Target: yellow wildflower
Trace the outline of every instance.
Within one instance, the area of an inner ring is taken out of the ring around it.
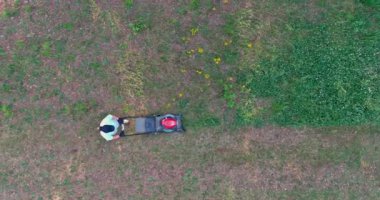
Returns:
[[[204,52],[204,49],[200,47],[198,49],[198,53],[201,54]]]
[[[179,93],[178,96],[179,97],[181,97],[179,98],[183,97],[183,93]]]
[[[199,29],[197,28],[193,28],[189,31],[191,31],[191,35],[194,36],[198,33]]]
[[[223,0],[224,5],[225,4],[229,3],[229,0]]]
[[[227,46],[231,44],[233,42],[231,41],[233,40],[229,39],[224,41],[224,45]]]
[[[200,74],[204,73],[200,70],[196,70],[196,73]]]
[[[205,79],[209,79],[210,77],[210,75],[209,74],[205,74],[204,77]]]
[[[248,48],[252,48],[253,46],[253,44],[252,43],[248,43],[247,46]]]
[[[187,51],[186,50],[186,54],[190,56],[194,54],[195,51],[192,49]]]
[[[214,59],[213,59],[215,63],[216,64],[220,64],[221,62],[221,58],[219,57],[214,57]]]

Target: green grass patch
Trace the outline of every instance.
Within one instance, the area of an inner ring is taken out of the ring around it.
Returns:
[[[376,8],[380,8],[380,1],[376,0],[359,0],[361,3],[367,6],[373,7]]]
[[[136,32],[136,34],[141,32],[147,28],[147,25],[142,21],[134,21],[136,22],[132,22],[128,24],[128,26],[135,34]]]
[[[380,36],[378,31],[378,25],[372,23],[370,19],[371,12],[359,6],[354,13],[347,11],[338,12],[335,8],[329,8],[329,14],[322,17],[323,21],[315,23],[300,19],[292,19],[292,32],[288,34],[291,46],[278,48],[272,53],[276,55],[271,58],[260,58],[257,66],[249,75],[250,88],[259,96],[273,98],[272,113],[272,120],[277,123],[283,125],[350,125],[370,123],[376,123],[380,117],[379,104],[380,91],[378,85],[380,81],[378,70],[380,63],[379,57],[374,55],[378,54],[378,48],[380,44]]]
[[[189,8],[192,10],[199,10],[201,7],[201,0],[190,0]]]
[[[0,57],[3,57],[7,55],[5,51],[1,46],[0,48]]]
[[[259,113],[255,113],[255,106],[249,105],[247,106],[239,106],[236,110],[236,112],[234,124],[238,126],[247,125],[252,125],[257,128],[259,128],[263,127],[266,123],[265,118]]]
[[[25,42],[22,40],[16,40],[14,44],[15,46],[18,50],[23,50],[21,49],[25,48]]]
[[[234,108],[236,105],[236,100],[237,96],[235,92],[233,90],[233,85],[231,84],[224,84],[223,91],[223,97],[226,101],[227,105],[227,107],[232,108]]]
[[[228,14],[224,16],[225,23],[222,28],[225,34],[230,37],[234,40],[236,40],[238,38],[239,30],[237,27],[237,23],[240,23],[236,20],[236,16],[232,14]]]
[[[231,65],[237,64],[240,58],[240,54],[238,49],[233,47],[228,47],[230,48],[226,48],[222,53],[222,58],[224,63]]]
[[[186,121],[189,127],[195,128],[199,128],[214,127],[218,126],[221,124],[221,120],[217,117],[210,114],[206,115],[200,115],[195,118],[196,119],[188,120]]]
[[[132,8],[134,4],[134,0],[123,0],[124,7],[128,9],[131,9]]]
[[[65,22],[67,23],[63,23],[58,26],[58,29],[63,29],[69,31],[73,31],[74,29],[74,24],[71,22]]]
[[[2,115],[6,118],[9,118],[13,116],[13,112],[12,105],[10,105],[0,104],[0,108],[1,114]]]
[[[213,113],[209,111],[209,108],[207,103],[206,102],[202,102],[202,100],[197,101],[191,98],[182,98],[177,101],[177,110],[181,113],[186,113],[183,120],[186,128],[195,129],[205,128],[210,127],[217,127],[221,125],[222,124],[222,120],[218,113]],[[198,97],[201,98],[205,98],[203,97]]]
[[[62,113],[75,119],[78,119],[84,116],[90,112],[90,110],[94,109],[98,106],[96,102],[94,101],[77,101],[77,102],[70,104],[65,105],[62,109],[61,111]]]
[[[51,57],[52,55],[52,42],[50,41],[46,41],[42,43],[41,46],[40,52],[42,56],[47,57]]]
[[[7,9],[3,10],[1,14],[2,18],[9,18],[18,16],[20,14],[19,9],[15,8],[5,8]]]
[[[24,11],[28,13],[31,13],[33,11],[33,7],[30,5],[25,5],[24,7]]]
[[[142,13],[137,16],[136,19],[129,23],[128,26],[132,31],[135,35],[136,34],[140,33],[147,29],[151,28],[153,24],[152,25],[153,21],[152,14],[148,13]]]
[[[9,93],[11,89],[11,85],[7,83],[2,83],[2,86],[1,87],[3,92],[8,93]]]

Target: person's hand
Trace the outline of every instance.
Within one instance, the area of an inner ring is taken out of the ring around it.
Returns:
[[[114,136],[113,135],[113,140],[116,140],[120,138],[120,136],[118,135]]]
[[[113,121],[114,120],[118,120],[119,118],[113,115],[112,116]]]

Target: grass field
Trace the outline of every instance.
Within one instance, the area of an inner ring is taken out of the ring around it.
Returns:
[[[0,1],[0,199],[223,199],[380,199],[380,26],[380,2],[376,0],[183,0],[130,0],[4,1]],[[109,112],[118,116],[168,113],[183,113],[187,132],[182,134],[131,137],[107,143],[96,130],[100,120]]]

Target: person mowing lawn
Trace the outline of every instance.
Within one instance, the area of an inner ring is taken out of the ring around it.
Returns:
[[[99,130],[102,137],[108,141],[119,139],[120,137],[124,137],[125,135],[123,124],[128,124],[129,120],[127,119],[117,117],[110,114],[109,114],[102,120],[98,129]],[[119,126],[122,126],[122,130],[121,130],[120,134],[117,134]]]

